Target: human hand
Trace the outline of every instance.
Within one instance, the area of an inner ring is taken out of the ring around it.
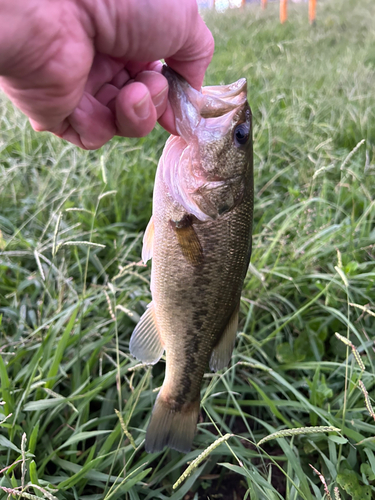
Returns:
[[[0,85],[13,103],[27,115],[33,128],[38,131],[49,131],[85,149],[98,149],[114,136],[143,137],[153,129],[157,120],[170,132],[176,134],[173,112],[168,102],[168,84],[161,72],[161,58],[198,90],[202,84],[204,75],[213,53],[213,37],[198,13],[196,0],[13,0],[0,0]]]

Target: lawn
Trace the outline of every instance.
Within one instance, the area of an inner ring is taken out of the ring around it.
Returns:
[[[202,389],[202,410],[192,451],[186,455],[174,451],[146,454],[143,444],[151,409],[164,375],[164,360],[152,368],[140,364],[129,355],[129,336],[150,299],[150,267],[140,264],[142,235],[151,214],[153,182],[157,163],[168,134],[159,127],[141,140],[117,138],[98,151],[85,152],[47,134],[35,134],[24,117],[0,96],[0,498],[57,499],[61,500],[244,499],[258,500],[375,499],[375,415],[372,407],[375,388],[375,34],[375,4],[370,0],[318,1],[317,26],[308,26],[306,4],[290,5],[288,23],[279,25],[277,5],[271,3],[264,12],[256,4],[218,14],[207,12],[204,16],[216,39],[216,51],[205,82],[209,84],[229,83],[247,76],[254,123],[255,206],[252,261],[243,289],[239,330],[231,365],[217,374],[206,374]]]

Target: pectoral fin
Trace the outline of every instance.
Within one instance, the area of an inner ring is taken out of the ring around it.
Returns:
[[[178,240],[179,245],[181,249],[182,253],[187,261],[193,266],[197,266],[203,263],[203,249],[196,233],[190,216],[186,216],[183,220],[177,222],[171,221],[171,224],[174,229],[176,235]]]
[[[144,363],[151,364],[158,362],[164,351],[161,339],[155,320],[154,307],[152,302],[151,302],[135,328],[131,337],[129,346],[131,354],[136,358]]]
[[[229,363],[231,358],[235,342],[236,334],[238,326],[239,304],[238,304],[231,316],[227,325],[225,329],[218,342],[214,348],[211,356],[209,365],[211,370],[215,372],[226,367]]]
[[[154,226],[153,217],[151,217],[146,229],[143,239],[142,257],[142,261],[146,264],[148,260],[152,259],[153,252],[154,230]]]

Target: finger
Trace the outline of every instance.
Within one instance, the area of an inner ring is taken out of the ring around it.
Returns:
[[[212,57],[214,49],[214,43],[212,35],[199,14],[196,0],[186,0],[178,2],[174,0],[165,0],[158,2],[148,2],[145,10],[145,3],[138,0],[128,0],[124,2],[112,2],[114,10],[112,18],[118,21],[115,25],[103,22],[106,14],[107,2],[101,2],[99,8],[90,12],[89,18],[92,23],[92,30],[96,33],[95,40],[95,47],[102,53],[108,54],[123,62],[132,78],[141,70],[142,63],[138,63],[133,68],[129,63],[139,61],[153,61],[163,58],[193,86],[198,89],[201,87],[205,71]],[[118,19],[123,19],[125,23],[119,24]]]
[[[123,63],[107,56],[99,53],[95,57],[91,68],[88,77],[85,87],[85,92],[86,92],[92,95],[95,95],[103,85],[104,83],[108,83],[118,74],[120,70],[123,70]]]
[[[60,137],[61,137],[65,130],[69,127],[69,123],[67,119],[64,119],[63,121],[48,128],[42,125],[38,121],[31,118],[29,118],[29,121],[32,128],[37,132],[43,131],[47,131],[52,133]]]
[[[173,110],[169,101],[167,100],[166,106],[164,107],[157,108],[158,112],[157,115],[159,124],[164,128],[170,133],[174,135],[178,135],[175,124],[175,116]],[[153,72],[162,73],[163,63],[159,60],[153,62],[148,64],[149,71],[145,71],[139,74],[141,75]],[[156,106],[155,99],[152,100]],[[147,84],[145,80],[142,81]],[[162,114],[159,112],[163,110]]]
[[[69,125],[65,132],[62,134],[54,134],[61,138],[81,148],[82,149],[87,149],[83,144],[78,133],[74,130],[72,126]]]
[[[114,86],[118,88],[118,89],[122,88],[125,84],[130,78],[130,76],[126,69],[122,69],[114,76],[110,83]]]
[[[38,131],[54,131],[60,129],[62,123],[72,112],[80,101],[83,93],[87,75],[90,69],[94,55],[94,48],[83,31],[73,18],[66,31],[57,26],[53,18],[44,26],[41,20],[49,9],[39,8],[40,1],[32,3],[37,9],[31,9],[36,16],[38,21],[33,26],[34,35],[30,38],[23,38],[24,33],[19,34],[24,47],[18,54],[21,58],[14,68],[16,74],[12,77],[2,79],[4,89],[16,106],[31,119],[32,127]],[[62,32],[69,38],[70,30],[74,30],[74,41],[64,42]],[[44,28],[52,34],[52,39],[43,35]],[[18,73],[22,68],[22,74]]]
[[[160,60],[158,60],[148,64],[148,70],[153,71],[157,71],[155,72],[161,73],[162,72],[163,64]]]
[[[119,88],[111,84],[106,84],[95,94],[95,99],[105,106],[107,106],[109,102],[116,98],[119,92]]]
[[[157,113],[147,86],[140,82],[132,82],[121,89],[116,100],[116,122],[119,135],[130,137],[143,137],[149,133],[154,128],[157,118]]]
[[[85,92],[78,106],[68,118],[68,120],[73,130],[77,133],[82,145],[78,144],[86,149],[98,149],[111,139],[116,133],[116,127],[113,113],[105,106],[89,94]],[[78,136],[72,135],[72,130],[69,129],[60,136],[76,144],[78,143],[71,139]]]
[[[149,63],[140,62],[136,60],[132,60],[134,61],[127,61],[125,66],[126,70],[129,74],[130,78],[134,78],[141,72],[145,71],[149,69]]]
[[[201,88],[206,70],[212,58],[214,50],[214,40],[211,33],[197,12],[196,19],[195,29],[191,32],[191,36],[186,44],[171,57],[167,57],[165,60],[168,65],[187,80],[192,86],[198,90]]]
[[[178,135],[178,133],[176,129],[175,120],[175,116],[171,105],[169,101],[168,101],[167,105],[166,110],[161,116],[158,120],[159,124],[169,133],[174,135]]]
[[[147,86],[151,96],[152,101],[156,109],[157,119],[165,112],[167,106],[168,98],[168,83],[166,78],[160,73],[153,71],[143,71],[136,76],[134,80],[142,83]]]

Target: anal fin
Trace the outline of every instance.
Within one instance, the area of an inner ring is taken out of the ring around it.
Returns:
[[[142,261],[146,264],[148,260],[152,258],[153,253],[154,231],[154,224],[153,217],[151,217],[144,234],[143,240],[142,257]]]
[[[133,356],[142,362],[148,364],[154,364],[158,362],[164,351],[164,348],[162,344],[160,335],[158,331],[155,319],[153,302],[151,302],[135,328],[131,337],[129,346],[130,352]]]
[[[236,335],[238,326],[239,303],[234,310],[218,342],[213,349],[209,364],[211,370],[215,372],[226,367],[229,363],[231,358],[235,342]]]

